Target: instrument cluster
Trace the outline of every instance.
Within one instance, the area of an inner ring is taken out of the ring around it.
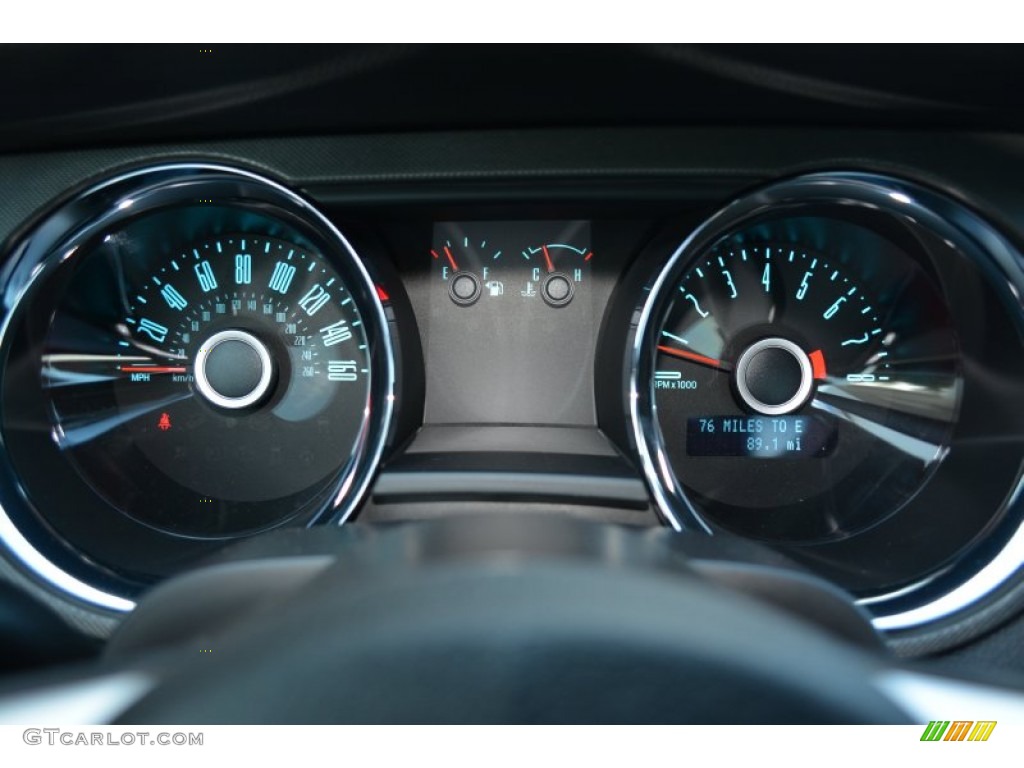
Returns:
[[[441,513],[451,501],[501,509],[640,509],[635,524],[665,524],[691,536],[736,536],[761,542],[857,595],[880,629],[902,632],[968,609],[1019,564],[1024,417],[1016,398],[1024,378],[1023,258],[999,229],[948,196],[904,179],[853,172],[811,174],[780,180],[734,196],[641,215],[631,206],[435,204],[372,215],[319,203],[265,175],[212,163],[169,163],[114,175],[55,202],[4,253],[5,320],[0,335],[1,533],[8,551],[50,588],[103,611],[126,611],[144,588],[209,556],[232,541],[280,528],[379,521],[384,496],[396,498],[389,520]],[[611,476],[640,489],[640,501],[592,492]]]

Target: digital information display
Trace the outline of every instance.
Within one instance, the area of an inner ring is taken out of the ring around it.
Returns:
[[[710,416],[687,419],[687,454],[691,456],[708,457],[794,458],[821,458],[831,454],[836,444],[837,428],[832,420],[822,416]]]

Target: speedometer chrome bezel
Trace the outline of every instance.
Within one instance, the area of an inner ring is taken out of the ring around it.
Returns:
[[[385,448],[395,412],[396,364],[387,316],[368,268],[351,244],[330,220],[299,194],[262,174],[229,165],[212,162],[169,162],[129,170],[89,186],[54,206],[50,212],[38,218],[29,231],[16,242],[2,270],[4,317],[0,330],[0,346],[6,356],[16,312],[52,270],[75,256],[80,246],[99,231],[137,216],[196,201],[203,186],[228,183],[238,206],[280,212],[316,232],[344,261],[352,294],[357,299],[370,346],[370,397],[350,462],[333,484],[322,511],[307,522],[345,523],[363,503]],[[50,591],[85,605],[117,613],[133,609],[133,597],[144,585],[123,578],[77,551],[73,542],[61,541],[47,525],[36,523],[28,493],[6,455],[0,463],[0,542],[20,569]]]
[[[963,204],[914,182],[863,172],[839,171],[808,174],[770,184],[730,203],[701,224],[672,253],[645,288],[645,299],[637,305],[636,320],[627,352],[627,407],[632,440],[646,481],[663,520],[677,531],[696,531],[714,535],[716,529],[692,503],[670,467],[661,439],[654,400],[652,337],[663,313],[665,288],[678,278],[696,256],[710,249],[725,233],[742,229],[746,224],[766,215],[824,205],[852,207],[897,219],[911,228],[927,231],[967,256],[1002,298],[1017,334],[1024,332],[1024,273],[1021,253],[999,232]],[[859,602],[872,614],[875,627],[892,635],[947,635],[965,638],[963,622],[999,594],[1020,583],[1024,572],[1024,503],[1020,472],[1013,483],[1009,483],[1000,509],[991,511],[993,523],[983,539],[965,544],[965,552],[954,562],[937,562],[931,572],[912,583],[860,596]]]

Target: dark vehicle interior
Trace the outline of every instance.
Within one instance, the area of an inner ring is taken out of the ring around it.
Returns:
[[[1020,48],[1003,46],[395,45],[0,46],[0,144],[0,723],[918,723],[964,716],[1024,721],[1024,149]]]

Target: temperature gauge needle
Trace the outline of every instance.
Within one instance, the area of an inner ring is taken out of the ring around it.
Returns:
[[[656,346],[658,351],[675,357],[715,368],[724,371],[731,371],[733,367],[732,364],[716,359],[701,355],[696,353],[665,346],[660,345]]]
[[[548,250],[547,245],[543,245],[542,250],[546,265],[548,273],[554,272],[553,262],[551,258]]]

